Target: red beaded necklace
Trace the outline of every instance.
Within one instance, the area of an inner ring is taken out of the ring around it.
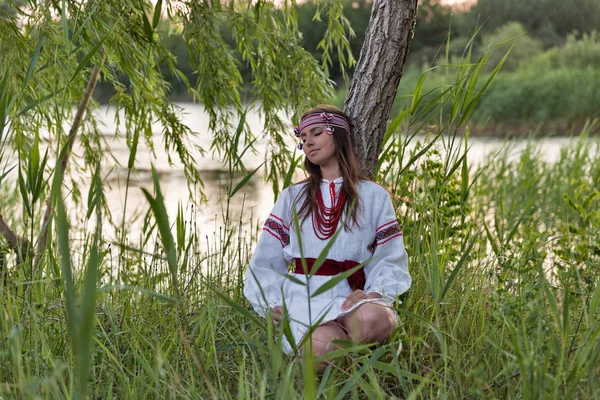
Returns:
[[[334,234],[337,228],[343,209],[346,198],[345,194],[342,189],[336,203],[335,186],[334,182],[330,182],[329,188],[331,203],[331,207],[326,207],[323,202],[321,189],[319,185],[316,195],[317,199],[317,206],[313,213],[312,223],[314,232],[319,239],[324,240],[331,238]]]

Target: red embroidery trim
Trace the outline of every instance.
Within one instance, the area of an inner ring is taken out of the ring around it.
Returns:
[[[382,225],[380,228],[385,228],[377,230],[374,242],[372,245],[373,251],[379,246],[384,244],[396,237],[403,236],[403,234],[396,220],[394,220]]]
[[[290,243],[289,230],[281,223],[274,218],[269,217],[265,222],[263,226],[263,230],[267,230],[267,231],[281,242],[284,247]]]
[[[382,228],[388,225],[390,225],[398,222],[396,220],[392,220],[382,225],[377,228],[376,227],[376,231],[378,231]]]
[[[279,217],[273,214],[269,214],[271,215],[269,216],[275,219],[276,219],[281,222],[281,224],[285,229],[289,229],[283,222],[283,220]]]
[[[381,242],[376,245],[382,245],[386,243],[394,238],[404,236],[402,235],[404,234],[401,233],[397,234],[388,238],[382,242]]]

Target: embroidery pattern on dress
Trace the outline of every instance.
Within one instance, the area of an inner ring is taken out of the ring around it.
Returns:
[[[290,242],[289,231],[288,227],[285,226],[280,218],[272,214],[271,214],[266,221],[262,229],[267,232],[279,240],[283,247],[287,246]]]
[[[384,224],[377,228],[376,238],[373,244],[373,252],[376,247],[386,243],[392,239],[403,235],[399,225],[395,219]]]

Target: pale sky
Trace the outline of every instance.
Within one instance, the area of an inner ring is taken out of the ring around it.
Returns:
[[[452,6],[452,5],[471,4],[475,3],[477,1],[475,0],[441,0],[442,5],[443,4]]]

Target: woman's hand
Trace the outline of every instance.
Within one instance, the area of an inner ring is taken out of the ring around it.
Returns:
[[[373,292],[368,293],[368,294],[361,290],[356,290],[347,297],[342,305],[342,312],[350,308],[355,304],[361,301],[367,299],[378,299],[383,297],[379,293]]]
[[[268,315],[269,315],[275,325],[278,325],[279,321],[282,319],[283,315],[283,307],[281,306],[276,306],[274,307],[269,309]]]

